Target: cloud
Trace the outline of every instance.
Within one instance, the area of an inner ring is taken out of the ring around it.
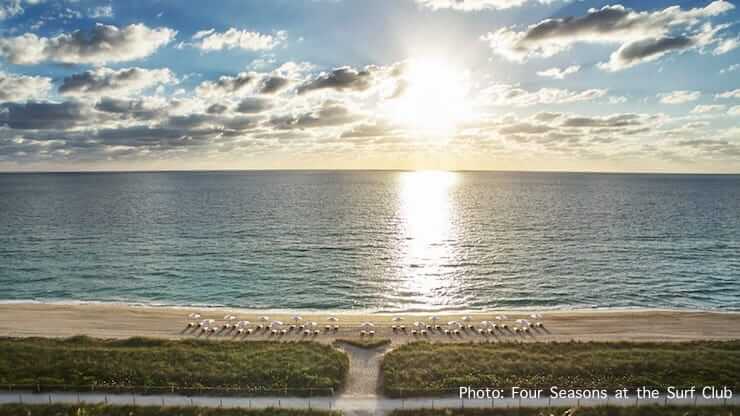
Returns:
[[[435,10],[442,9],[451,9],[463,11],[476,11],[490,9],[507,9],[522,6],[528,2],[528,0],[415,0],[416,3],[428,8]],[[553,0],[540,0],[537,2],[544,4],[548,4],[553,2]]]
[[[7,101],[19,101],[36,100],[46,98],[50,91],[52,86],[50,77],[31,76],[11,74],[0,71],[0,102]]]
[[[82,104],[70,101],[70,102],[57,103],[39,102],[41,103],[31,102],[22,104],[16,103],[10,103],[0,104],[0,125],[4,124],[13,129],[25,130],[34,129],[66,129],[76,127],[83,124],[88,120],[86,108]]]
[[[616,51],[611,55],[609,61],[598,65],[602,69],[613,72],[623,70],[644,62],[650,62],[658,59],[669,52],[687,49],[696,45],[696,41],[692,38],[681,36],[676,37],[665,37],[654,39],[646,39],[624,44]]]
[[[359,70],[347,66],[334,69],[329,72],[325,72],[310,80],[298,88],[298,93],[303,94],[312,91],[324,89],[331,89],[339,91],[349,90],[352,91],[363,91],[369,89],[372,85],[374,67],[366,67],[365,69]]]
[[[726,107],[725,105],[697,105],[691,110],[691,114],[703,114],[721,111],[725,111]]]
[[[666,104],[682,104],[698,100],[701,95],[701,91],[696,91],[679,90],[668,93],[662,93],[657,95],[661,103]]]
[[[722,98],[726,99],[735,98],[740,98],[740,89],[734,89],[736,90],[727,91],[722,93],[716,94],[715,98]]]
[[[740,70],[740,64],[734,64],[720,70],[720,74],[724,74],[737,71]]]
[[[328,100],[321,104],[319,108],[313,111],[296,114],[291,114],[271,117],[268,123],[273,127],[279,129],[302,129],[326,127],[341,125],[350,123],[360,120],[359,115],[353,113],[346,107],[334,101]]]
[[[0,20],[4,20],[21,14],[25,11],[22,6],[20,0],[7,0],[0,4]]]
[[[237,106],[236,111],[240,113],[260,113],[266,111],[270,109],[274,106],[273,101],[269,99],[257,97],[248,97],[241,101]]]
[[[161,118],[166,115],[168,107],[166,102],[152,97],[146,97],[139,99],[123,99],[108,97],[103,97],[94,106],[95,110],[100,112],[118,115],[125,119],[148,120],[152,120]]]
[[[532,57],[548,57],[562,52],[579,43],[620,44],[619,48],[612,54],[608,62],[599,64],[603,70],[617,71],[657,59],[670,52],[703,47],[727,41],[718,35],[727,25],[713,27],[708,23],[697,25],[702,21],[735,9],[731,2],[723,0],[717,0],[704,7],[684,10],[679,5],[652,12],[638,12],[619,5],[604,6],[600,9],[591,9],[583,16],[547,19],[530,26],[525,31],[517,31],[515,27],[503,28],[485,35],[481,38],[488,42],[494,53],[512,61],[523,62]],[[718,54],[727,47],[721,47]]]
[[[100,64],[129,61],[143,58],[151,55],[159,48],[170,42],[176,36],[176,31],[164,27],[150,28],[143,24],[133,24],[120,29],[116,26],[97,24],[94,28],[87,32],[80,30],[48,38],[29,33],[20,36],[7,38],[0,38],[0,53],[9,63],[28,65],[49,61],[67,64]]]
[[[733,116],[740,116],[740,105],[737,105],[732,107],[728,110],[727,114]]]
[[[207,52],[224,50],[225,49],[240,49],[252,51],[270,50],[276,47],[282,43],[287,39],[287,32],[283,31],[278,31],[274,35],[244,30],[239,30],[235,28],[231,28],[224,32],[217,32],[213,29],[198,32],[192,37],[193,41],[190,45]]]
[[[400,81],[399,77],[403,77],[406,66],[406,62],[400,62],[385,66],[370,65],[360,69],[353,68],[349,66],[344,66],[336,68],[328,72],[323,72],[308,80],[298,87],[297,92],[299,95],[318,90],[331,90],[343,92],[364,92],[385,82],[392,79],[396,81]]]
[[[262,94],[274,94],[286,88],[290,85],[290,80],[284,77],[275,75],[264,77],[259,88],[259,92]]]
[[[562,121],[561,126],[565,127],[582,128],[619,128],[641,126],[645,121],[645,116],[633,113],[628,113],[626,114],[621,114],[598,117],[586,116],[574,116],[566,118]]]
[[[113,18],[113,9],[112,5],[103,5],[101,6],[97,6],[88,10],[88,17],[95,19],[104,18]]]
[[[544,104],[563,104],[594,100],[606,96],[608,91],[605,89],[590,89],[579,91],[573,91],[565,89],[551,88],[543,88],[533,91],[526,90],[516,85],[501,84],[497,84],[484,89],[482,92],[484,102],[490,104],[500,106],[514,106],[523,107]]]
[[[537,75],[550,78],[557,79],[563,79],[567,76],[575,73],[579,71],[581,67],[578,65],[574,65],[564,68],[559,68],[555,67],[545,70],[537,72]]]
[[[242,72],[234,76],[221,76],[217,81],[205,81],[196,88],[196,93],[201,96],[211,98],[219,98],[225,96],[236,94],[244,92],[246,88],[254,84],[258,77],[258,74],[251,72]]]
[[[116,70],[100,67],[66,77],[59,88],[59,93],[65,95],[83,96],[120,95],[129,95],[162,84],[171,84],[177,82],[174,74],[168,69],[145,69],[136,67]]]

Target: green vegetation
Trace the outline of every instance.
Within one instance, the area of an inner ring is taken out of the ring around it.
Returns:
[[[727,386],[737,392],[740,386],[740,341],[723,342],[657,343],[545,343],[431,344],[423,342],[404,345],[386,354],[382,366],[385,393],[393,397],[435,395],[446,392],[457,392],[458,386],[493,387],[509,391],[512,386],[547,390],[555,385],[562,389],[604,389],[611,391],[622,388],[635,389],[643,385],[664,390],[669,386],[683,387],[700,386]]]
[[[349,366],[348,356],[330,346],[312,342],[273,342],[269,341],[233,342],[194,340],[177,341],[137,338],[122,340],[103,340],[84,337],[75,337],[65,340],[41,338],[0,339],[0,385],[29,385],[37,389],[91,390],[153,392],[170,391],[205,394],[224,392],[258,394],[327,395],[344,383]]]
[[[641,406],[637,407],[599,407],[563,408],[544,409],[532,408],[466,409],[448,409],[432,410],[428,409],[410,410],[399,410],[391,412],[389,416],[732,416],[740,414],[740,407],[735,406],[723,407],[708,407],[701,406],[697,407],[667,406]]]
[[[343,344],[347,344],[355,347],[367,349],[373,349],[390,344],[392,340],[385,338],[366,339],[360,338],[344,338],[340,339],[336,339],[334,342],[335,345]]]
[[[276,408],[259,410],[186,407],[116,406],[94,405],[77,405],[73,406],[63,405],[28,405],[15,404],[11,405],[0,405],[0,416],[162,416],[166,415],[189,416],[339,416],[340,414],[336,412],[305,410],[275,409]]]

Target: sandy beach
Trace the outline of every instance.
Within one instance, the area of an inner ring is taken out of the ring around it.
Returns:
[[[274,339],[289,340],[311,339],[321,342],[330,342],[337,338],[357,338],[360,334],[360,324],[367,321],[374,324],[375,338],[390,338],[393,344],[397,344],[423,339],[436,342],[487,341],[671,341],[740,339],[740,313],[649,310],[582,310],[578,311],[552,311],[544,313],[541,319],[530,318],[531,312],[515,311],[495,311],[484,313],[454,314],[439,314],[437,323],[446,328],[447,322],[461,319],[466,315],[470,317],[469,323],[478,326],[482,320],[493,320],[496,316],[505,315],[509,329],[518,326],[517,319],[543,322],[544,328],[533,328],[527,333],[515,333],[511,331],[497,331],[492,335],[482,336],[474,330],[463,331],[457,336],[447,336],[435,330],[425,336],[410,334],[416,321],[431,323],[429,314],[399,314],[404,320],[394,323],[392,314],[337,313],[338,323],[326,320],[333,313],[300,313],[304,323],[316,321],[321,332],[318,336],[305,336],[296,330],[282,336],[275,336],[263,331],[245,336],[237,335],[235,331],[223,331],[207,338],[226,340]],[[243,320],[251,321],[253,327],[260,323],[260,317],[264,316],[290,324],[294,314],[288,312],[274,313],[224,308],[183,308],[136,306],[117,304],[68,304],[10,303],[0,305],[0,336],[19,337],[41,336],[50,337],[64,337],[83,335],[104,338],[125,338],[139,336],[175,339],[205,337],[197,331],[187,329],[188,322],[198,322],[187,317],[191,312],[200,313],[203,319],[213,319],[222,325],[224,316],[232,314]],[[407,334],[393,332],[390,327],[395,324],[408,327]],[[341,328],[336,332],[323,330],[326,324],[337,324]]]

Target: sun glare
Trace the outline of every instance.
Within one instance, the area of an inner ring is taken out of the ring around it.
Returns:
[[[404,71],[403,84],[398,96],[389,101],[388,111],[391,118],[401,124],[413,129],[442,134],[449,133],[463,119],[469,114],[469,107],[467,97],[469,85],[467,72],[443,60],[436,59],[409,60]]]
[[[403,236],[400,247],[399,265],[402,275],[403,283],[401,291],[416,299],[420,305],[439,305],[446,304],[448,300],[446,295],[455,284],[455,280],[449,277],[447,265],[456,263],[456,255],[453,243],[457,237],[455,205],[452,196],[458,180],[458,173],[439,171],[417,171],[415,172],[404,172],[399,175],[399,215],[401,220],[399,234]]]

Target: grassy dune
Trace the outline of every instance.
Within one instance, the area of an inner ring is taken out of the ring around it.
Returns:
[[[450,409],[432,410],[428,409],[418,410],[400,410],[391,412],[389,416],[734,416],[740,414],[740,407],[684,407],[642,406],[638,407],[586,407],[569,409],[565,408],[543,409],[532,408],[490,409]]]
[[[402,346],[386,355],[382,365],[385,393],[393,397],[435,395],[445,391],[457,390],[461,386],[489,387],[509,390],[512,386],[547,389],[554,385],[564,389],[605,389],[612,391],[621,388],[635,389],[641,385],[665,390],[666,386],[688,387],[693,386],[727,386],[737,392],[740,386],[740,341],[725,342],[653,343],[506,343],[476,344],[443,344],[415,343]]]
[[[245,409],[229,409],[186,407],[156,407],[144,406],[140,407],[128,406],[80,405],[73,406],[61,405],[0,405],[0,416],[161,416],[166,415],[189,416],[340,416],[337,412],[300,410],[280,409],[249,410]]]
[[[39,385],[43,389],[66,384],[68,390],[90,390],[92,384],[96,390],[113,389],[133,391],[154,392],[170,386],[176,389],[203,389],[201,393],[232,389],[252,390],[269,390],[297,395],[327,395],[341,386],[345,379],[349,364],[347,356],[329,346],[311,342],[226,342],[194,340],[177,341],[136,338],[125,340],[106,340],[76,337],[64,340],[39,338],[0,339],[0,385]]]

